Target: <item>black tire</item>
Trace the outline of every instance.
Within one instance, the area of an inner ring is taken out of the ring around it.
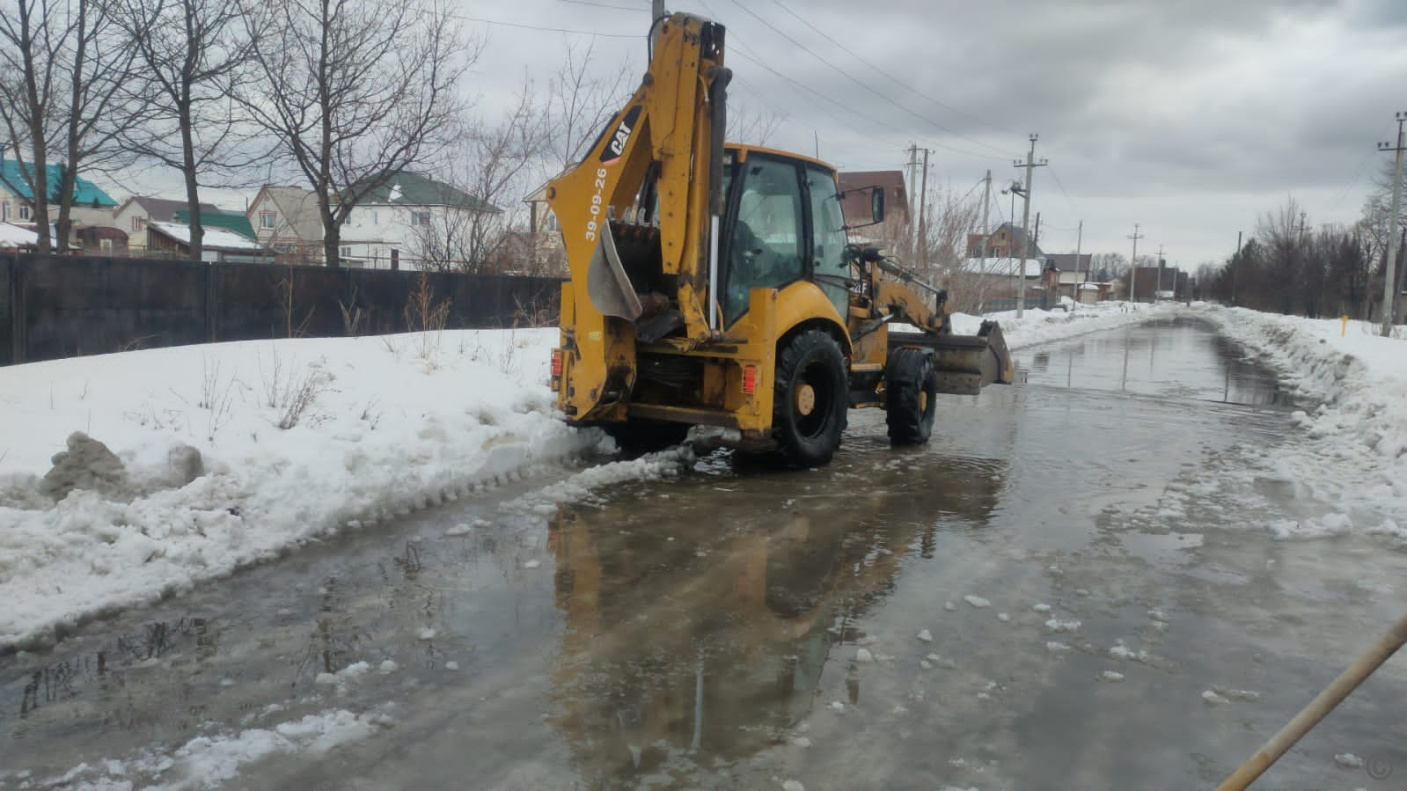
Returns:
[[[936,415],[937,373],[929,355],[921,350],[901,348],[893,352],[886,367],[886,420],[891,443],[896,446],[921,445],[929,440]]]
[[[600,424],[602,429],[613,438],[621,451],[630,455],[635,455],[659,451],[684,443],[691,425],[680,423],[640,420],[629,420],[621,422]]]
[[[807,330],[792,339],[778,354],[774,393],[773,434],[782,455],[789,464],[803,468],[822,466],[829,462],[839,445],[848,417],[848,386],[845,360],[840,345],[832,336],[821,330]]]

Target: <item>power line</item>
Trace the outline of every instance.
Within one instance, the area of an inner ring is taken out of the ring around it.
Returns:
[[[1049,172],[1057,185],[1060,191],[1077,215],[1081,213],[1075,202],[1063,185],[1056,172],[1054,167],[1050,167]]]
[[[926,93],[914,88],[905,81],[851,50],[841,42],[833,38],[802,16],[797,14],[781,0],[775,0],[776,4],[786,12],[842,51],[864,64],[906,90],[931,102],[952,113],[966,117],[999,131],[1004,131],[999,127],[973,115],[960,110]],[[986,144],[955,132],[952,133],[984,147],[991,147]]]
[[[589,0],[558,0],[562,2],[579,5],[626,11],[637,13],[643,9],[639,7],[635,7],[596,2]]]
[[[861,81],[845,70],[812,50],[736,0],[731,0],[737,7],[803,51],[833,70],[837,72],[868,92],[880,98],[902,111],[936,127],[945,132],[959,137],[963,137],[932,119],[922,115],[903,105]],[[932,144],[953,152],[984,159],[998,159],[995,155],[977,153],[936,142]],[[973,140],[984,147],[988,145]]]
[[[629,34],[579,30],[534,25],[522,23],[500,21],[468,16],[452,13],[445,13],[445,16],[465,21],[522,29],[549,32],[595,36],[610,38],[621,38],[640,39],[644,37],[637,33]]]

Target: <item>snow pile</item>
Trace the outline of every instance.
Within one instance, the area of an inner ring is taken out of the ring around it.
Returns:
[[[321,756],[341,746],[361,741],[393,723],[385,714],[355,714],[346,710],[334,710],[283,723],[269,728],[253,728],[238,732],[195,737],[169,754],[146,752],[130,760],[104,760],[98,765],[80,764],[61,776],[46,779],[41,786],[75,789],[132,789],[140,787],[152,791],[216,787],[237,777],[244,766],[278,754],[297,754],[301,756]],[[155,778],[156,784],[138,783],[134,778]]]
[[[599,433],[571,430],[553,415],[553,395],[544,383],[556,330],[446,332],[382,337],[244,342],[150,350],[0,368],[0,601],[0,648],[54,638],[56,629],[110,610],[156,599],[344,529],[354,529],[456,498],[521,474],[528,467],[582,453],[600,441]]]
[[[1312,538],[1362,532],[1407,540],[1407,445],[1407,338],[1380,338],[1377,325],[1351,321],[1345,330],[1340,320],[1315,320],[1206,305],[1195,307],[1197,314],[1217,325],[1224,334],[1257,353],[1282,372],[1291,387],[1320,403],[1311,413],[1297,412],[1293,420],[1305,430],[1304,441],[1284,444],[1266,460],[1278,478],[1290,482],[1309,499],[1327,504],[1330,512],[1306,514],[1303,519],[1281,519],[1266,526],[1278,538]]]
[[[1152,305],[1119,302],[1104,302],[1091,305],[1073,305],[1070,310],[1027,309],[1018,321],[1015,311],[1001,312],[983,316],[956,313],[951,316],[955,334],[976,334],[983,320],[994,319],[998,322],[1009,349],[1014,350],[1168,316],[1177,311],[1180,306],[1169,302]]]

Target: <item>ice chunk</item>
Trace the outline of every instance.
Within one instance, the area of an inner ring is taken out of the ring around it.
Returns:
[[[943,606],[945,611],[950,611],[948,612],[956,611],[957,607],[952,601],[945,601]]]
[[[830,709],[834,711],[839,713],[843,713],[845,709],[845,705],[840,701],[833,701],[830,705]]]
[[[917,633],[917,639],[924,642],[932,642],[933,638],[931,633],[927,628],[922,630]]]
[[[782,787],[783,791],[805,791],[804,785],[800,782],[795,780],[788,780],[782,783]]]
[[[445,669],[451,671],[458,671],[460,667],[456,661],[449,661],[445,663]]]
[[[1099,678],[1104,681],[1114,683],[1121,682],[1125,680],[1124,674],[1114,671],[1106,671],[1108,670],[1102,672]]]
[[[445,535],[448,536],[459,536],[468,534],[472,531],[472,527],[467,523],[463,523],[461,522],[446,530]]]
[[[539,560],[531,560],[527,561],[522,565],[526,569],[534,569],[538,568],[541,564]]]
[[[1056,641],[1048,641],[1045,645],[1047,651],[1051,653],[1065,653],[1072,650],[1070,646],[1062,642]]]
[[[1354,769],[1363,767],[1365,763],[1364,759],[1351,753],[1334,754],[1334,759],[1335,763],[1342,767]]]
[[[1228,699],[1218,694],[1212,690],[1206,690],[1201,695],[1202,699],[1209,705],[1222,705],[1230,702]]]
[[[383,675],[387,675],[396,671],[398,667],[396,662],[388,659],[380,663],[378,668],[378,672]]]
[[[315,685],[324,686],[335,685],[337,682],[337,676],[332,673],[328,673],[324,672],[317,675],[315,679]]]
[[[1009,613],[1002,612],[997,615],[997,619],[1001,622],[1006,623],[1010,622],[1011,619]]]
[[[1049,631],[1060,633],[1065,633],[1077,631],[1081,625],[1081,621],[1077,620],[1072,620],[1062,621],[1058,619],[1052,618],[1046,621],[1044,625]]]
[[[1034,611],[1043,614],[1051,612],[1052,608],[1050,605],[1043,603],[1037,603],[1031,607]]]
[[[424,641],[433,640],[436,636],[437,633],[435,629],[431,628],[422,628],[418,635],[419,639]]]
[[[992,605],[990,601],[982,597],[968,594],[962,598],[970,605],[975,608],[986,608]]]
[[[874,658],[871,652],[865,648],[859,648],[856,654],[856,661],[860,663],[870,663],[874,661]]]

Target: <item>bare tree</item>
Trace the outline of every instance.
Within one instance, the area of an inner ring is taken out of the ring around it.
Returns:
[[[550,145],[550,126],[539,102],[535,98],[530,83],[524,85],[513,111],[496,123],[481,121],[471,123],[446,159],[450,185],[460,193],[443,212],[434,214],[429,224],[419,226],[415,242],[417,255],[423,268],[484,273],[503,270],[499,264],[511,262],[512,269],[521,272],[530,269],[531,244],[513,245],[521,229],[521,218],[525,211],[522,200],[534,175],[533,168]]]
[[[39,252],[67,248],[78,172],[83,166],[95,166],[121,158],[122,151],[113,144],[122,129],[123,119],[136,118],[135,114],[118,112],[119,91],[130,74],[133,55],[114,23],[108,0],[18,0],[12,5],[0,6],[0,117],[22,180],[32,193]],[[61,164],[56,179],[50,178],[50,154],[57,154]],[[50,233],[50,204],[58,206],[54,238]]]
[[[247,62],[256,32],[248,29],[239,5],[218,0],[118,0],[118,20],[128,35],[141,66],[128,90],[144,110],[142,123],[129,127],[123,143],[143,157],[182,172],[189,215],[191,260],[198,261],[203,257],[203,225],[200,213],[199,187],[202,177],[208,178],[212,172],[250,165],[259,154],[242,149],[238,131],[241,113],[231,97],[230,79]]]
[[[774,109],[760,112],[755,112],[745,105],[739,105],[728,108],[728,121],[725,136],[726,141],[758,146],[767,146],[786,120],[787,115]]]
[[[433,157],[452,139],[460,108],[455,86],[477,55],[478,47],[465,40],[460,27],[444,11],[409,0],[290,0],[269,4],[248,0],[243,4],[253,47],[248,79],[241,82],[238,98],[252,120],[276,140],[276,155],[298,171],[316,194],[323,230],[323,247],[327,266],[340,266],[340,227],[357,204],[406,169]]]
[[[549,82],[547,99],[543,106],[543,117],[548,155],[546,176],[556,175],[579,160],[594,137],[630,96],[629,63],[622,63],[612,72],[602,72],[594,67],[594,40],[583,51],[573,44],[566,47],[562,66]]]

